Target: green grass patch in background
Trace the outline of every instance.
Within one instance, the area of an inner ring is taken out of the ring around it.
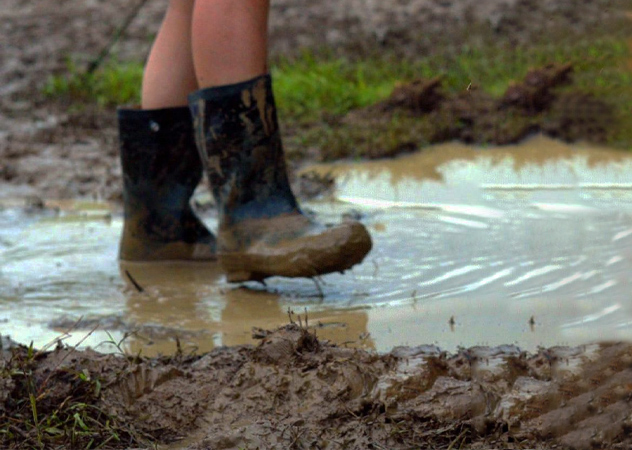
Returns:
[[[475,85],[496,97],[500,97],[512,81],[522,79],[530,68],[541,66],[551,63],[571,63],[574,68],[574,87],[586,93],[618,101],[632,102],[631,82],[632,73],[627,66],[629,51],[627,44],[619,39],[608,37],[594,40],[587,39],[563,44],[544,44],[521,47],[488,44],[480,47],[465,47],[412,61],[393,57],[389,55],[376,56],[369,60],[354,61],[328,56],[316,57],[308,52],[297,59],[280,61],[273,68],[276,95],[280,109],[287,118],[311,120],[322,114],[343,114],[352,109],[369,105],[388,97],[397,84],[419,78],[442,77],[445,93],[452,94],[465,91],[470,85]]]
[[[142,64],[134,62],[123,63],[114,61],[107,64],[96,72],[88,74],[70,60],[67,65],[67,73],[51,76],[44,87],[44,94],[50,97],[63,97],[79,103],[94,102],[102,106],[131,104],[140,102],[140,94],[143,72]]]

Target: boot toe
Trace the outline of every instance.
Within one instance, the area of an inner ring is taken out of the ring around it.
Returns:
[[[373,247],[369,233],[363,225],[357,222],[345,222],[332,228],[313,224],[300,236],[278,241],[271,245],[267,240],[260,240],[242,251],[226,252],[219,252],[219,258],[227,274],[228,282],[259,281],[272,276],[295,277],[312,277],[335,272],[342,272],[361,262]]]

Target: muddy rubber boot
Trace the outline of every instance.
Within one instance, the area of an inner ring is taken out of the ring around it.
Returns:
[[[345,222],[335,227],[328,227],[315,222],[303,215],[289,185],[273,96],[270,76],[266,75],[242,83],[203,89],[189,96],[198,148],[219,208],[218,257],[230,282],[261,281],[270,276],[309,277],[345,270],[361,262],[373,246],[366,228],[358,222]]]
[[[187,107],[151,110],[118,109],[120,152],[124,184],[123,190],[125,221],[120,246],[119,258],[123,261],[215,260],[216,239],[193,212],[190,203],[191,197],[202,176],[203,169],[195,143],[190,112]]]

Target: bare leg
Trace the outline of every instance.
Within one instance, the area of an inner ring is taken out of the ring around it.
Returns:
[[[215,196],[219,211],[217,255],[229,282],[261,281],[270,276],[305,277],[346,270],[362,261],[373,245],[364,226],[356,222],[347,222],[337,227],[324,227],[303,215],[291,190],[287,174],[273,94],[271,77],[267,74],[267,22],[270,0],[196,0],[193,19],[192,45],[195,70],[200,89],[189,97],[198,149]]]
[[[151,51],[145,68],[142,91],[142,108],[147,109],[152,109],[183,106],[187,106],[187,95],[198,88],[193,63],[191,48],[191,27],[194,4],[194,0],[170,0],[168,9]]]
[[[195,70],[199,87],[203,88],[241,82],[266,73],[267,69],[267,33],[269,0],[196,0],[194,9],[192,29],[192,45]]]

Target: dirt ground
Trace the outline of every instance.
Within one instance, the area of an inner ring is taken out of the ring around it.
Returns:
[[[114,111],[87,105],[77,109],[63,102],[46,99],[40,91],[50,75],[65,72],[67,59],[71,57],[81,65],[92,61],[104,47],[134,5],[124,0],[5,0],[0,15],[0,133],[0,198],[83,198],[118,201],[121,197],[121,175],[117,155],[117,135]],[[278,0],[272,2],[271,27],[271,47],[273,56],[299,53],[304,48],[325,48],[347,55],[386,51],[410,55],[426,54],[440,43],[456,47],[472,39],[470,32],[473,26],[479,26],[501,38],[524,43],[545,32],[586,33],[621,13],[615,6],[619,0],[580,1],[560,0],[401,0],[385,2],[370,0],[355,0],[311,2],[307,0]],[[160,22],[167,0],[148,1],[114,50],[119,59],[144,60]],[[433,141],[467,138],[471,134],[489,137],[490,124],[482,123],[483,130],[460,131],[445,127],[433,136]],[[467,114],[476,114],[486,107],[486,97]],[[407,150],[407,145],[400,145],[380,157]],[[332,158],[349,156],[344,153],[324,156]],[[516,131],[519,138],[529,129]],[[501,133],[499,143],[506,137]]]
[[[151,448],[154,443],[194,449],[265,448],[381,449],[425,448],[519,449],[523,448],[624,449],[632,446],[632,346],[617,343],[541,350],[530,355],[515,347],[463,349],[454,355],[435,347],[397,348],[385,355],[334,346],[296,323],[274,332],[256,331],[260,345],[219,349],[202,356],[178,354],[169,358],[145,359],[60,348],[50,351],[37,351],[2,340],[0,350],[0,440],[3,448]],[[70,55],[88,63],[102,49],[132,4],[123,0],[4,0],[0,18],[0,173],[0,198],[87,198],[119,200],[121,193],[114,111],[87,106],[80,111],[44,98],[40,89],[50,74],[62,72]],[[465,42],[464,28],[477,22],[502,36],[524,43],[540,33],[563,28],[579,34],[598,26],[615,12],[611,0],[394,0],[389,2],[373,0],[273,0],[271,40],[273,54],[297,53],[302,48],[326,45],[343,54],[361,54],[381,49],[408,54],[424,52],[440,41]],[[145,58],[167,0],[156,0],[147,3],[116,50],[121,58]],[[423,110],[429,105],[405,102],[412,96],[395,93],[390,102],[374,106],[386,114],[401,99],[400,107]],[[534,95],[531,91],[514,96],[509,91],[503,99],[508,108],[532,108],[521,100]],[[460,99],[431,105],[439,114],[447,108],[464,108]],[[491,129],[484,116],[478,131]],[[533,98],[546,98],[546,89]]]
[[[616,343],[544,349],[531,355],[514,346],[468,348],[451,355],[434,346],[395,348],[385,356],[337,346],[318,339],[302,320],[272,332],[252,331],[262,341],[256,346],[221,348],[202,356],[182,355],[152,360],[61,348],[52,351],[33,353],[23,346],[2,349],[0,396],[0,438],[3,448],[85,448],[88,443],[105,444],[103,448],[147,448],[156,443],[167,444],[167,448],[210,449],[252,449],[277,448],[300,449],[458,449],[628,449],[632,444],[632,345]]]

